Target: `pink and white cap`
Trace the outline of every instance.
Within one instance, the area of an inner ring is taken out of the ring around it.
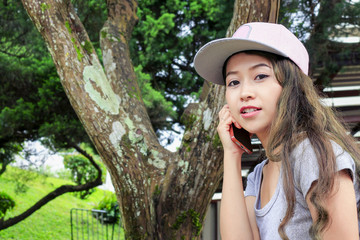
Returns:
[[[239,27],[232,37],[219,39],[209,42],[200,49],[195,56],[194,61],[194,66],[199,75],[206,80],[217,84],[224,85],[224,82],[222,74],[223,66],[227,58],[237,52],[252,50],[256,50],[268,52],[283,56],[290,59],[307,75],[308,73],[309,57],[306,49],[299,39],[286,28],[283,25],[263,22],[254,22],[245,24]]]

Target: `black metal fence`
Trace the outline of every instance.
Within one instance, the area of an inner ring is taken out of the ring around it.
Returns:
[[[92,210],[74,208],[70,210],[71,234],[71,240],[123,240],[125,239],[123,230],[121,222],[121,218],[109,215],[107,211],[101,210]]]

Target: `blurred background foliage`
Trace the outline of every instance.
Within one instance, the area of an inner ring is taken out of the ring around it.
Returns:
[[[0,222],[5,216],[6,212],[12,210],[15,206],[15,201],[6,193],[2,191],[0,191]]]
[[[130,42],[131,52],[131,56],[134,66],[139,67],[140,72],[148,74],[151,87],[165,98],[158,104],[147,104],[148,112],[155,130],[163,129],[174,130],[173,126],[180,123],[180,118],[188,102],[197,100],[202,87],[203,81],[196,73],[192,64],[195,53],[200,47],[209,41],[216,38],[224,37],[232,16],[233,10],[233,2],[224,0],[196,0],[192,1],[172,0],[163,1],[157,0],[150,0],[146,1],[139,1],[139,7],[138,12],[139,22],[135,28]],[[153,94],[143,95],[145,103],[160,101],[159,95]],[[139,82],[143,81],[141,75],[138,75]]]

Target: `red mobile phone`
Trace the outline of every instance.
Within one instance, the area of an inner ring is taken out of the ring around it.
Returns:
[[[251,143],[250,135],[248,131],[247,131],[243,128],[240,129],[235,127],[234,123],[232,123],[230,127],[230,134],[232,141],[236,144],[247,153],[250,154],[252,153],[253,149]]]

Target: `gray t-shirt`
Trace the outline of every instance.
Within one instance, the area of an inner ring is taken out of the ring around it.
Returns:
[[[294,215],[286,225],[285,230],[288,237],[292,240],[302,240],[311,239],[309,235],[309,230],[312,224],[312,220],[310,212],[305,199],[308,192],[313,182],[318,179],[318,165],[315,153],[308,139],[304,139],[294,150],[291,155],[295,185],[295,195],[296,199]],[[281,239],[278,232],[278,228],[285,214],[287,207],[287,203],[283,189],[282,176],[282,170],[280,170],[280,174],[276,190],[270,201],[262,208],[260,206],[260,191],[262,175],[262,169],[268,160],[265,160],[257,165],[252,173],[248,175],[247,186],[245,192],[245,196],[256,196],[255,210],[256,220],[260,235],[261,240],[274,240]],[[355,175],[355,163],[351,156],[346,152],[337,144],[332,142],[333,149],[336,157],[338,171],[348,169],[351,174],[353,179],[356,196],[357,205],[359,206],[360,194],[358,181]]]

